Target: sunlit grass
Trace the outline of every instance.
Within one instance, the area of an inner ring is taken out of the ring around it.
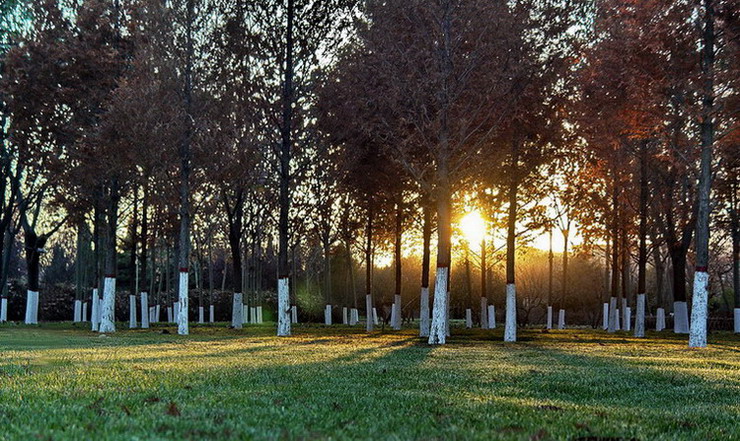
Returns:
[[[240,331],[216,327],[193,327],[191,337],[176,336],[172,327],[120,332],[105,338],[69,324],[51,324],[40,327],[0,326],[0,439],[218,439],[597,439],[603,437],[630,439],[740,439],[740,337],[713,333],[707,350],[687,349],[685,336],[651,334],[647,340],[586,330],[555,331],[522,330],[517,344],[503,344],[500,332],[457,329],[449,345],[431,348],[415,337],[415,330],[367,335],[359,328],[298,325],[294,338],[274,338],[272,326],[252,326]]]

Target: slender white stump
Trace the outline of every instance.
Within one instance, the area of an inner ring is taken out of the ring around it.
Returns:
[[[136,312],[137,308],[136,301],[136,295],[129,295],[129,328],[137,328],[137,321]]]
[[[81,300],[75,300],[74,303],[73,317],[73,321],[74,323],[81,322],[81,312],[82,314],[81,307]]]
[[[467,329],[471,329],[473,325],[472,320],[472,310],[469,308],[467,308],[466,311],[466,327]]]
[[[1,298],[0,299],[0,322],[6,322],[7,320],[8,299],[4,297],[3,297]]]
[[[82,305],[82,321],[84,322],[88,321],[88,302],[83,302]]]
[[[657,308],[656,319],[656,331],[660,331],[664,330],[666,326],[665,317],[665,312],[664,308]]]
[[[148,303],[148,292],[141,292],[140,297],[141,321],[141,328],[145,329],[149,328],[150,322],[150,318],[151,312]]]
[[[198,311],[198,322],[199,324],[203,324],[204,322],[204,308],[203,306],[199,306]]]
[[[740,333],[740,308],[734,308],[734,333]]]
[[[488,327],[487,308],[487,300],[485,297],[481,297],[480,300],[480,323],[481,329],[487,329]]]
[[[634,332],[634,336],[640,338],[645,336],[645,311],[646,303],[645,294],[637,294],[637,307],[635,325]]]
[[[607,330],[609,326],[609,303],[605,302],[603,304],[603,310],[602,314],[603,316],[602,325],[603,330]]]
[[[297,309],[297,305],[292,305],[291,308],[291,322],[294,323],[298,323],[298,316]]]
[[[332,306],[328,304],[325,307],[324,313],[325,325],[329,326],[332,325]]]
[[[348,309],[347,307],[343,307],[342,310],[342,323],[343,325],[347,325],[349,324],[348,317]]]
[[[516,325],[517,314],[516,311],[516,288],[514,283],[508,283],[506,286],[506,312],[505,321],[504,342],[512,342],[516,341],[517,334]]]
[[[210,323],[214,323],[215,321],[215,312],[214,305],[210,305],[209,308],[209,321]]]
[[[104,286],[103,297],[100,308],[100,319],[99,332],[103,333],[108,332],[115,332],[115,302],[116,282],[116,278],[108,275],[104,280]]]
[[[243,297],[241,293],[234,293],[232,299],[232,315],[231,326],[236,329],[241,329],[244,322]]]
[[[496,327],[496,322],[495,305],[488,305],[488,310],[487,314],[488,322],[488,328],[491,329],[495,329]]]
[[[558,320],[558,329],[563,330],[565,329],[565,311],[564,309],[560,309],[559,311]]]
[[[687,306],[687,302],[678,301],[674,303],[674,333],[686,334],[689,333],[688,311]]]

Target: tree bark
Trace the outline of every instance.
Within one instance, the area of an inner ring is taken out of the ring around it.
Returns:
[[[420,308],[420,337],[429,337],[430,320],[429,301],[430,252],[430,246],[432,230],[431,222],[432,220],[432,208],[427,200],[422,202],[423,218],[422,234],[423,238],[421,281]]]

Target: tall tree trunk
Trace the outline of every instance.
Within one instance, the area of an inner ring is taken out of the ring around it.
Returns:
[[[507,242],[506,267],[506,311],[505,322],[504,341],[509,342],[516,342],[517,322],[515,272],[515,250],[517,205],[518,178],[517,180],[518,167],[518,140],[513,140],[511,146],[512,148],[511,175],[508,192],[508,199]]]
[[[394,303],[395,313],[395,321],[392,325],[395,330],[400,330],[402,322],[402,264],[402,249],[402,234],[403,212],[403,205],[401,200],[396,205],[395,233],[394,250],[395,289]],[[399,199],[403,198],[399,195]]]
[[[142,203],[142,215],[140,237],[139,235],[141,254],[140,263],[141,285],[141,316],[142,328],[149,328],[149,294],[152,290],[148,290],[148,262],[147,258],[148,248],[148,222],[149,200],[149,193],[148,184],[144,184]]]
[[[116,235],[118,223],[118,208],[120,199],[119,186],[117,179],[113,179],[110,184],[109,197],[109,204],[107,216],[107,230],[105,235],[107,244],[106,249],[105,273],[103,297],[102,303],[100,309],[100,319],[99,332],[115,332],[115,305],[116,285],[117,263],[117,254],[116,250],[117,242]]]
[[[734,323],[734,333],[740,333],[740,211],[738,205],[738,180],[736,177],[731,186],[730,199],[730,217],[731,223],[733,271]]]
[[[713,107],[714,101],[714,61],[715,53],[714,9],[713,0],[704,0],[704,27],[702,39],[703,43],[701,65],[703,80],[701,120],[700,119],[701,155],[700,175],[698,186],[698,209],[695,244],[696,256],[696,266],[694,276],[694,286],[689,344],[690,347],[705,347],[707,343],[708,297],[708,284],[709,280],[708,267],[709,239],[710,233],[709,228],[711,207],[710,203],[712,150],[714,139]]]
[[[24,230],[24,239],[26,251],[27,275],[27,302],[25,320],[25,324],[37,324],[38,320],[40,265],[40,256],[45,252],[44,248],[48,238],[44,235],[39,235],[30,228]]]
[[[373,223],[373,203],[371,199],[368,204],[368,208],[366,230],[366,244],[365,249],[366,271],[366,281],[365,285],[366,301],[366,331],[369,332],[373,331],[374,325],[372,282],[373,255],[372,250]]]
[[[451,208],[449,184],[446,167],[442,165],[442,170],[438,171],[440,183],[437,190],[436,200],[437,206],[438,243],[437,252],[437,268],[435,278],[435,285],[432,315],[428,344],[445,344],[447,335],[447,322],[448,306],[447,297],[449,277],[450,261],[449,251],[451,243]]]
[[[552,329],[553,309],[553,293],[554,271],[553,235],[552,227],[548,228],[549,240],[548,265],[548,289],[546,311],[546,327],[548,330]]]
[[[421,279],[420,310],[420,337],[429,337],[430,322],[429,300],[430,254],[430,246],[432,230],[431,221],[432,223],[432,208],[429,201],[422,201],[423,219],[422,233],[423,239]]]
[[[688,323],[687,298],[686,275],[686,260],[687,250],[682,244],[675,244],[669,247],[671,261],[674,308],[674,332],[679,333],[689,333]]]
[[[612,219],[611,232],[612,236],[611,273],[611,292],[609,308],[609,317],[608,332],[612,333],[616,331],[618,322],[617,299],[619,288],[619,267],[618,263],[619,255],[619,227],[620,223],[619,196],[620,191],[615,169],[613,172],[613,185],[611,202],[612,206]]]
[[[130,232],[131,246],[129,250],[129,271],[130,275],[129,286],[129,315],[129,327],[134,329],[137,325],[136,312],[136,303],[138,287],[138,263],[137,259],[138,231],[138,187],[133,188],[133,206]]]
[[[288,260],[290,189],[290,165],[292,145],[291,133],[292,129],[293,77],[293,34],[294,4],[293,0],[287,0],[287,10],[286,49],[282,105],[281,143],[280,154],[280,182],[278,231],[279,235],[278,268],[278,325],[277,336],[291,336],[290,295],[290,269]]]
[[[189,272],[190,250],[190,225],[191,221],[190,204],[191,143],[193,133],[192,120],[192,92],[193,86],[192,81],[194,49],[193,44],[193,26],[195,18],[194,9],[194,0],[187,0],[186,7],[186,53],[184,83],[185,131],[180,147],[180,208],[179,213],[180,219],[178,249],[179,280],[178,287],[178,304],[179,310],[176,314],[178,322],[178,335],[189,335]]]
[[[641,145],[640,154],[640,191],[639,214],[639,243],[638,266],[638,284],[636,304],[636,316],[634,333],[635,337],[645,337],[646,286],[647,243],[647,215],[648,193],[647,168],[647,141],[643,141]]]

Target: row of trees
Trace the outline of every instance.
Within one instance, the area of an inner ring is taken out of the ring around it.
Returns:
[[[103,286],[99,331],[113,331],[118,256],[126,249],[129,269],[139,268],[143,316],[150,303],[146,290],[161,272],[155,256],[172,251],[177,260],[160,259],[160,267],[177,274],[178,333],[188,334],[190,274],[203,278],[202,256],[226,245],[233,295],[232,326],[241,327],[245,290],[262,288],[260,263],[267,248],[276,248],[276,292],[278,335],[290,335],[297,266],[315,251],[321,255],[322,292],[327,305],[338,301],[358,317],[361,309],[355,290],[359,259],[364,264],[366,327],[372,332],[378,303],[373,283],[376,255],[387,249],[392,254],[395,284],[390,323],[398,330],[403,316],[418,308],[421,334],[432,344],[444,344],[448,335],[451,257],[463,257],[469,282],[471,257],[480,272],[480,325],[489,326],[491,270],[501,261],[505,276],[505,341],[516,341],[517,308],[527,307],[517,295],[516,255],[535,234],[562,233],[560,288],[554,288],[554,253],[550,250],[546,322],[551,328],[553,311],[562,311],[570,288],[570,245],[576,224],[584,241],[577,262],[603,260],[603,301],[609,332],[629,323],[630,297],[636,307],[635,335],[644,336],[648,307],[665,316],[666,299],[646,300],[648,263],[652,261],[658,296],[664,296],[664,273],[670,266],[675,332],[691,332],[691,346],[706,346],[709,274],[723,282],[725,270],[709,265],[710,245],[717,262],[733,262],[736,322],[740,323],[737,97],[737,9],[732,1],[585,2],[452,0],[391,2],[346,0],[230,2],[190,0],[168,2],[87,0],[72,4],[48,0],[10,3],[3,12],[2,93],[3,277],[15,238],[23,230],[28,271],[27,322],[32,323],[37,306],[40,257],[50,236],[64,227],[78,232],[77,265],[87,253],[90,275],[77,280],[92,287],[93,316],[97,316],[97,286]],[[481,244],[461,243],[463,252],[454,252],[453,227],[471,209],[483,214]],[[403,261],[410,252],[421,254],[419,307],[402,301]],[[347,268],[347,293],[333,295],[332,269],[340,254]],[[688,261],[695,263],[692,320],[688,318],[686,271]],[[492,239],[492,231],[506,231],[503,250]],[[637,286],[630,286],[635,261]],[[732,258],[721,258],[731,245]]]

